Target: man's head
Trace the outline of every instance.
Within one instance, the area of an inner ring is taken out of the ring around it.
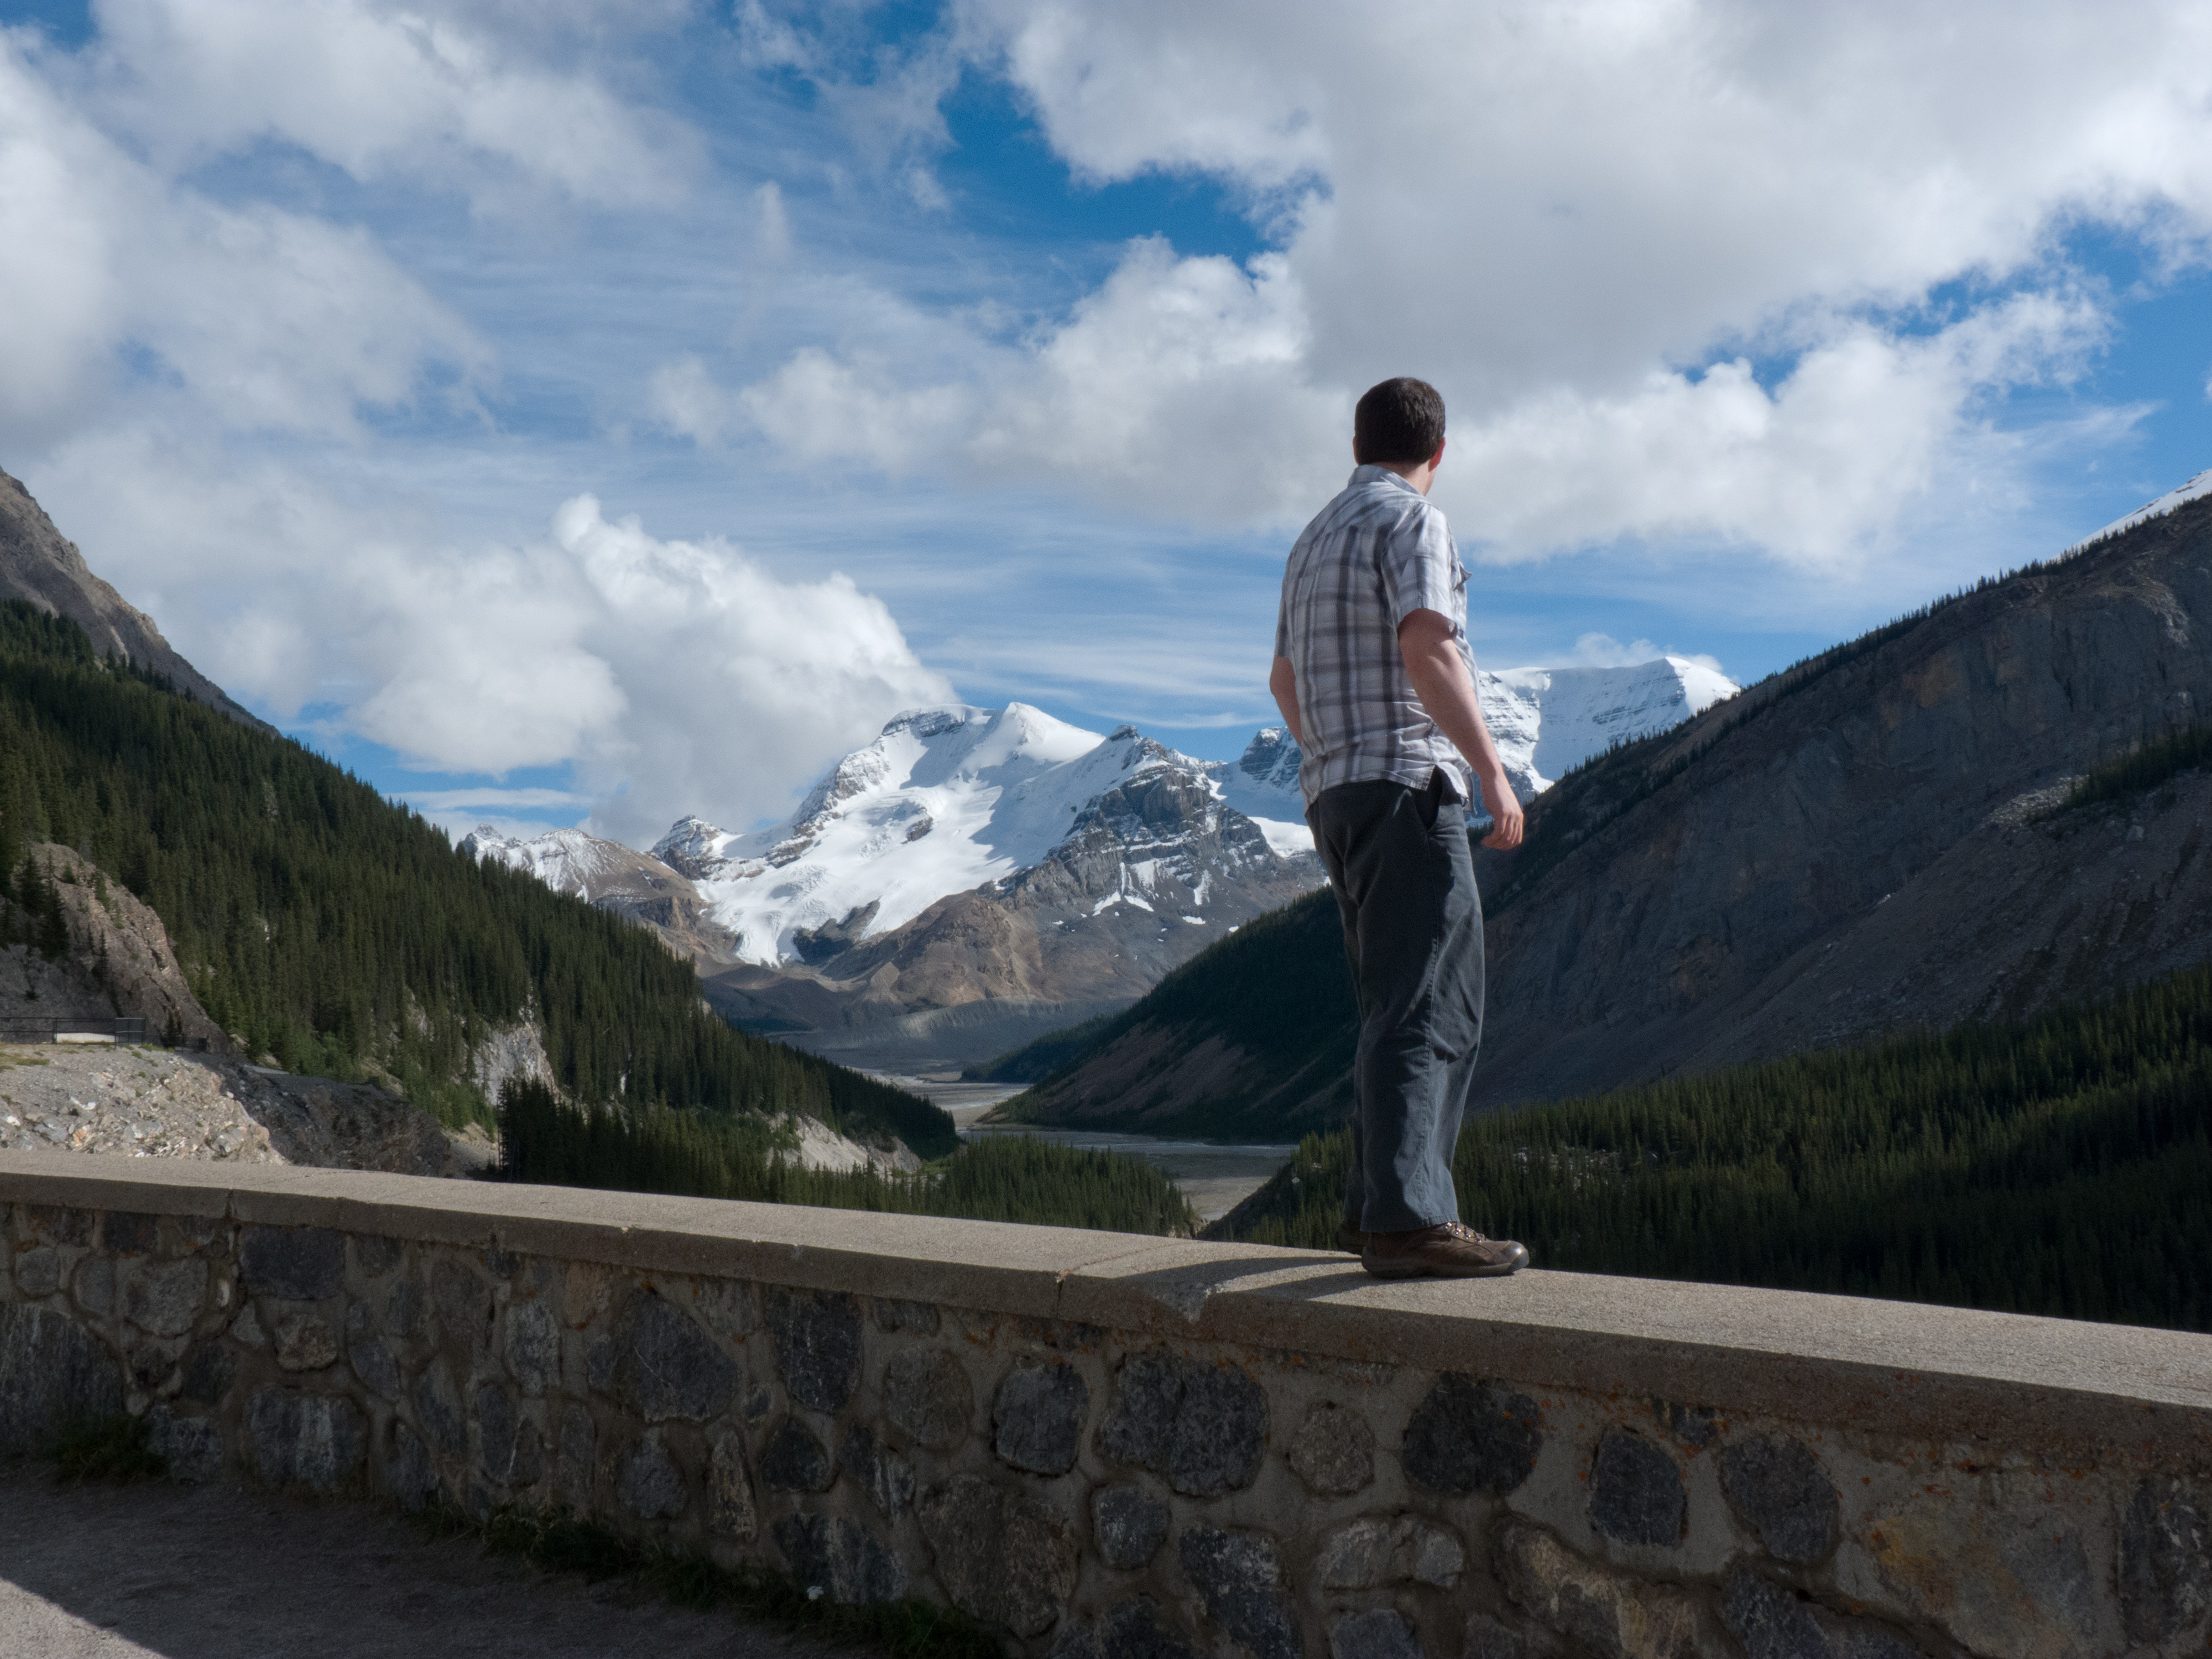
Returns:
[[[1360,465],[1409,465],[1427,461],[1437,453],[1445,437],[1445,407],[1440,394],[1424,380],[1401,376],[1375,385],[1360,398],[1355,408],[1353,442],[1354,460]]]

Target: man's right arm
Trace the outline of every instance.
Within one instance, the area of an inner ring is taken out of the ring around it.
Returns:
[[[1269,687],[1291,738],[1304,750],[1304,743],[1298,711],[1295,669],[1290,658],[1279,655],[1273,659],[1268,682]]]

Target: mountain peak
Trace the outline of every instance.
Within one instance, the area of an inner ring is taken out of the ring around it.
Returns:
[[[100,654],[120,657],[134,666],[163,676],[179,691],[253,729],[273,735],[275,729],[250,714],[171,647],[150,617],[128,604],[112,586],[92,572],[76,544],[64,538],[21,481],[0,471],[0,599],[24,599],[48,615],[64,616],[83,629]]]

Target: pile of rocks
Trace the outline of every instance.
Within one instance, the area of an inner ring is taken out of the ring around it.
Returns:
[[[495,1159],[495,1146],[481,1130],[451,1134],[421,1109],[378,1088],[270,1071],[219,1056],[137,1046],[0,1045],[0,1150],[53,1150],[378,1170],[401,1174],[468,1176],[481,1173]]]
[[[0,1046],[0,1150],[58,1150],[266,1164],[287,1161],[273,1145],[270,1133],[239,1101],[222,1067],[198,1056],[138,1047]]]

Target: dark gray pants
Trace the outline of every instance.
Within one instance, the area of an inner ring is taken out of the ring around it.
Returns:
[[[1362,1021],[1355,1064],[1346,1222],[1361,1231],[1393,1232],[1433,1225],[1460,1216],[1450,1166],[1480,1044],[1485,996],[1484,931],[1462,807],[1438,774],[1425,790],[1382,781],[1345,784],[1322,792],[1307,814],[1339,905]]]

